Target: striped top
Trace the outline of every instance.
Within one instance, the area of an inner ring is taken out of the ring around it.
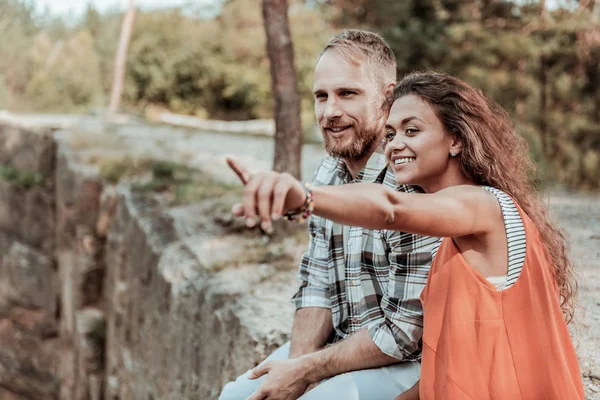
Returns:
[[[504,290],[512,286],[517,280],[520,275],[525,260],[526,250],[526,238],[524,225],[518,210],[512,198],[504,192],[495,188],[487,186],[483,186],[482,188],[494,194],[500,204],[503,216],[507,238],[508,252],[508,266],[507,275],[497,276],[492,276],[485,278],[490,282],[495,285],[497,290]],[[441,243],[441,239],[436,245],[432,252],[434,259]]]
[[[484,186],[483,188],[495,195],[498,200],[502,210],[507,238],[508,252],[508,270],[506,284],[504,289],[512,286],[517,280],[521,272],[525,260],[526,248],[526,238],[524,226],[518,210],[512,198],[502,191],[492,187]]]

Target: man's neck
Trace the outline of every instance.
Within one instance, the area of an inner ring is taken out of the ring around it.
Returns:
[[[377,148],[377,144],[374,144],[370,150],[366,152],[360,157],[348,159],[343,159],[350,174],[352,179],[356,179],[359,174],[365,167],[369,159],[373,154]]]

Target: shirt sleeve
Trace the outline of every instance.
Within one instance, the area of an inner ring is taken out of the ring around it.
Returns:
[[[419,360],[421,353],[421,342],[423,330],[423,311],[420,299],[420,295],[425,286],[432,260],[432,252],[439,239],[393,231],[385,231],[385,237],[389,252],[389,261],[390,265],[387,295],[383,296],[381,306],[384,316],[372,322],[368,327],[372,339],[382,352],[401,361]]]
[[[298,292],[293,296],[292,300],[297,310],[298,309],[309,307],[331,308],[329,287],[328,252],[328,248],[324,233],[325,230],[323,224],[324,220],[311,216],[308,224],[309,228],[310,240],[308,250],[302,255],[298,273],[298,277],[301,282]]]

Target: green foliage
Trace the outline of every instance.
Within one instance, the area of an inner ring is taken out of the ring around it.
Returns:
[[[600,188],[597,170],[600,151],[600,24],[591,17],[599,8],[597,2],[564,1],[564,7],[542,10],[539,2],[524,1],[434,0],[289,0],[289,20],[295,51],[295,63],[302,102],[302,118],[308,138],[314,125],[312,78],[317,55],[333,33],[344,27],[359,27],[381,32],[397,55],[399,77],[414,70],[435,69],[457,75],[494,98],[510,111],[520,132],[529,142],[531,154],[538,165],[538,181],[559,181],[571,186]],[[228,120],[272,117],[271,83],[260,0],[224,0],[219,12],[209,18],[198,18],[179,10],[137,13],[128,55],[123,105],[129,111],[169,110],[178,113]],[[59,19],[35,17],[29,3],[16,0],[0,0],[0,108],[19,109],[24,104],[38,111],[84,112],[106,104],[112,83],[114,61],[123,15],[116,13],[102,15],[90,6],[77,26],[69,26]],[[117,180],[135,170],[134,162],[113,161],[102,167],[107,179]],[[192,193],[191,188],[179,192]]]
[[[31,57],[34,71],[26,89],[26,96],[35,104],[37,109],[45,111],[60,111],[66,109],[74,111],[86,111],[89,107],[102,105],[102,97],[99,60],[97,54],[94,50],[94,40],[89,31],[81,31],[68,40],[53,42],[44,32],[38,36],[31,51]]]
[[[151,194],[152,193],[158,193],[169,194],[170,199],[169,206],[176,206],[194,203],[208,199],[216,198],[227,195],[239,195],[241,191],[240,187],[215,181],[211,177],[200,171],[188,167],[184,165],[166,161],[153,161],[151,165],[151,179],[133,184],[133,189],[139,192]]]
[[[40,174],[32,171],[24,170],[20,170],[10,167],[0,166],[0,179],[7,181],[12,184],[18,187],[25,189],[29,189],[38,186],[42,185],[45,181],[44,177]]]
[[[31,71],[28,61],[28,51],[38,30],[33,17],[33,11],[30,6],[25,3],[15,0],[0,0],[0,108],[7,107],[13,107],[16,101],[16,96],[23,92],[29,78]]]
[[[382,33],[397,55],[399,76],[411,71],[432,68],[456,75],[482,90],[510,111],[520,132],[529,142],[531,155],[538,165],[538,182],[560,181],[570,186],[599,188],[598,157],[600,150],[600,36],[600,24],[592,19],[592,10],[574,2],[562,8],[542,10],[537,2],[457,0],[419,0],[398,2],[359,0],[348,2],[340,0],[325,0],[325,8],[334,8],[333,21],[337,27],[361,26]]]
[[[109,182],[114,183],[118,183],[121,179],[126,178],[139,177],[145,175],[150,171],[153,161],[148,159],[140,159],[128,156],[124,157],[105,158],[98,160],[98,162],[100,169],[100,176]]]

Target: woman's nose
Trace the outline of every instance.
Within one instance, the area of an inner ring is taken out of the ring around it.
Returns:
[[[396,134],[394,138],[386,144],[386,147],[388,151],[398,150],[400,151],[405,149],[406,148],[406,144],[401,135]]]

